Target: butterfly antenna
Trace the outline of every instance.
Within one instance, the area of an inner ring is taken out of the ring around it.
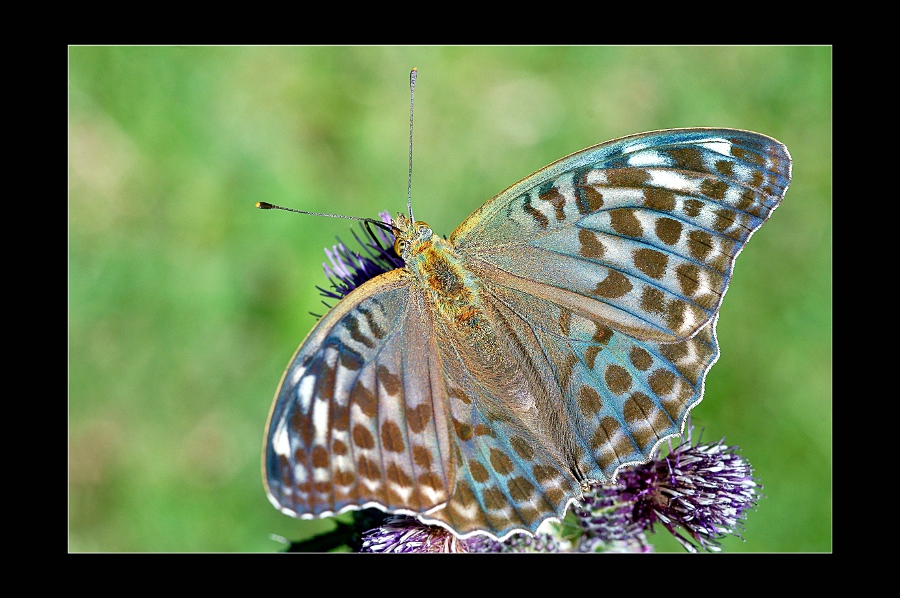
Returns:
[[[389,232],[393,232],[393,229],[387,224],[379,220],[327,213],[320,213],[298,210],[272,204],[265,202],[256,202],[256,207],[260,209],[275,209],[315,216],[339,218],[354,220],[377,226]]]
[[[414,91],[417,75],[417,68],[412,68],[410,75],[410,124],[409,147],[408,181],[408,211],[410,219],[413,223],[415,220],[413,214],[411,203],[411,188],[412,164],[413,123],[414,101]]]

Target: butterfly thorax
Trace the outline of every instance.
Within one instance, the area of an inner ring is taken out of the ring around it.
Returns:
[[[516,409],[527,410],[534,405],[533,393],[527,386],[520,371],[520,359],[511,352],[505,338],[509,338],[509,333],[503,329],[505,323],[496,320],[482,296],[485,291],[481,279],[466,268],[464,261],[450,242],[433,233],[425,222],[412,222],[401,214],[394,225],[398,240],[395,247],[404,260],[416,287],[421,289],[435,319],[439,335],[448,347],[452,346],[469,371],[475,372],[482,382]]]
[[[418,287],[425,291],[436,312],[442,319],[463,333],[472,332],[485,323],[483,306],[480,298],[481,284],[478,278],[468,271],[450,243],[434,233],[425,222],[412,222],[401,214],[395,222],[397,237],[396,249],[404,260],[408,270],[415,280]]]

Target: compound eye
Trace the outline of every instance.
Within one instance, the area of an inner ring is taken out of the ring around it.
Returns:
[[[402,254],[405,249],[407,245],[407,241],[402,238],[397,238],[394,245],[394,249],[397,256],[402,258]]]

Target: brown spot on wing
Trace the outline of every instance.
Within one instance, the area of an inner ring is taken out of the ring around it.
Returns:
[[[646,170],[637,168],[624,168],[620,169],[610,169],[606,171],[607,183],[612,186],[633,187],[640,187],[650,180],[650,175]]]
[[[623,208],[619,208],[611,211],[610,216],[612,227],[618,234],[631,237],[641,237],[643,233],[641,223],[635,215],[635,210]]]
[[[320,446],[316,446],[313,450],[312,455],[312,462],[313,466],[319,468],[323,468],[328,467],[330,462],[329,455],[327,451],[324,447]]]
[[[332,442],[331,452],[336,455],[341,456],[348,454],[349,448],[347,444],[340,440],[336,439]]]
[[[628,423],[632,423],[644,420],[651,414],[657,410],[651,399],[646,394],[639,392],[635,392],[626,401],[623,407],[623,415]]]
[[[476,424],[474,431],[475,436],[485,436],[496,437],[493,429],[483,424]]]
[[[359,323],[355,315],[351,314],[343,319],[342,324],[349,333],[351,338],[369,348],[374,348],[375,344],[368,336],[362,333],[359,327]]]
[[[701,172],[706,170],[703,163],[702,153],[698,148],[690,147],[670,149],[669,154],[673,160],[673,167],[679,169]]]
[[[427,486],[435,490],[442,490],[444,487],[443,480],[438,475],[430,471],[422,474],[418,477],[417,484],[420,486]]]
[[[377,378],[387,393],[392,396],[398,396],[402,387],[400,378],[392,373],[390,371],[385,365],[380,365],[377,367],[376,374]]]
[[[529,461],[534,458],[534,451],[530,444],[525,439],[520,436],[514,436],[510,439],[510,443],[515,452],[524,460]]]
[[[676,269],[679,281],[683,294],[688,297],[693,297],[699,288],[699,267],[693,264],[680,264]]]
[[[719,200],[723,200],[728,187],[726,182],[716,179],[706,178],[701,184],[701,192],[712,199]]]
[[[474,480],[479,483],[483,483],[490,479],[490,475],[487,469],[480,463],[471,459],[468,463],[468,468]]]
[[[357,458],[357,470],[361,476],[370,480],[380,480],[381,476],[380,468],[376,463],[365,456],[362,455]]]
[[[430,451],[424,447],[417,445],[413,447],[413,459],[415,464],[422,469],[430,469],[432,461],[432,457]]]
[[[465,423],[460,422],[453,418],[453,424],[458,437],[464,441],[469,441],[472,437],[472,430],[471,426]]]
[[[565,214],[564,209],[566,202],[566,198],[554,186],[547,191],[539,196],[539,199],[549,202],[554,208],[555,212],[555,216],[558,222],[565,220]]]
[[[352,435],[354,444],[358,447],[365,449],[371,449],[375,447],[375,439],[369,430],[360,424],[354,426]]]
[[[592,293],[598,296],[609,298],[617,298],[623,296],[632,290],[632,285],[628,278],[616,271],[610,270],[605,279],[597,284]]]
[[[652,372],[648,378],[649,385],[655,394],[662,396],[670,393],[674,387],[676,379],[674,374],[671,371],[660,368]]]
[[[668,212],[674,210],[675,206],[675,196],[673,192],[666,189],[652,187],[644,190],[644,194],[645,198],[644,203],[647,208],[654,210]]]
[[[632,384],[632,377],[622,366],[611,364],[606,367],[604,373],[604,377],[606,384],[610,391],[616,394],[621,394],[629,390]]]
[[[566,356],[564,362],[560,365],[559,376],[559,380],[560,384],[563,389],[567,388],[575,365],[578,363],[578,359],[572,353]]]
[[[530,500],[535,490],[534,486],[525,478],[521,476],[517,476],[508,480],[507,487],[512,499],[520,503]]]
[[[559,323],[560,329],[564,335],[568,336],[569,334],[571,322],[571,312],[565,308],[561,308],[560,311]]]
[[[336,368],[332,366],[326,361],[321,361],[322,368],[316,381],[316,393],[321,399],[330,401],[333,397],[334,392]]]
[[[474,493],[471,488],[471,487],[464,479],[460,478],[457,483],[453,499],[459,502],[460,506],[467,507],[472,506],[477,504],[477,500]]]
[[[737,217],[736,213],[731,210],[724,208],[719,208],[715,213],[716,217],[712,225],[715,230],[719,232],[724,232],[734,225]]]
[[[384,330],[380,327],[371,310],[359,309],[364,315],[366,319],[367,324],[372,334],[375,338],[379,339],[383,338],[384,334]]]
[[[625,455],[631,448],[612,444],[619,436],[620,425],[613,417],[607,416],[601,420],[600,424],[594,433],[591,439],[591,445],[598,453],[598,464],[605,469],[611,465],[616,461],[617,453],[617,449],[622,451]]]
[[[350,423],[349,410],[349,404],[345,404],[343,405],[333,400],[330,405],[331,412],[330,417],[331,426],[334,430],[341,431],[348,431]]]
[[[363,384],[359,383],[352,388],[350,395],[350,405],[356,404],[364,415],[370,418],[374,417],[377,412],[377,400],[373,393],[366,388]]]
[[[712,237],[710,233],[698,230],[693,230],[688,233],[689,242],[688,246],[692,257],[699,261],[704,262],[712,250]]]
[[[293,409],[290,418],[290,429],[299,435],[304,446],[308,446],[312,444],[314,437],[314,433],[312,427],[312,423],[310,419],[298,409]]]
[[[744,211],[749,211],[756,203],[756,194],[752,189],[746,188],[741,192],[737,206],[737,208]],[[752,211],[758,215],[758,209]]]
[[[643,290],[641,298],[641,306],[644,310],[661,315],[662,314],[666,313],[666,307],[665,298],[662,291],[654,287],[646,286]]]
[[[665,274],[668,262],[668,256],[654,249],[642,248],[635,252],[633,261],[636,267],[642,272],[650,277],[658,280],[662,278]]]
[[[385,421],[381,427],[381,436],[383,448],[388,451],[397,453],[404,452],[406,449],[401,430],[395,422],[391,421]]]
[[[340,364],[343,368],[354,371],[359,370],[362,364],[362,360],[360,359],[359,355],[345,347],[345,350],[340,351]]]
[[[701,200],[693,199],[689,199],[684,201],[684,210],[686,215],[693,218],[697,217],[700,213],[704,204]]]
[[[507,503],[506,499],[502,492],[496,486],[490,486],[483,489],[482,494],[485,507],[488,511],[498,511],[504,508]],[[486,515],[491,516],[488,512]]]
[[[427,400],[416,407],[407,409],[407,421],[411,431],[415,433],[421,433],[431,420],[433,414],[430,402]]]
[[[490,451],[490,462],[495,471],[502,475],[506,475],[510,473],[514,470],[513,464],[509,457],[504,453],[496,448],[492,448]]]
[[[532,468],[532,472],[535,478],[539,483],[544,484],[556,480],[560,475],[558,469],[544,465],[536,465]]]
[[[532,216],[540,228],[545,229],[548,227],[549,219],[541,212],[532,206],[530,198],[526,198],[523,207],[524,212]]]
[[[604,325],[595,322],[595,327],[596,327],[594,335],[592,336],[592,340],[603,345],[608,344],[612,337],[613,333],[612,329]]]
[[[580,214],[586,214],[591,213],[599,209],[603,206],[604,202],[602,194],[593,186],[586,181],[587,173],[585,173],[574,185],[577,206]]]
[[[350,486],[355,482],[356,478],[353,472],[349,471],[345,471],[339,470],[334,473],[334,480],[337,485],[344,486]]]
[[[763,165],[763,157],[753,152],[740,147],[735,144],[731,149],[731,154],[736,158],[755,165]],[[739,140],[735,140],[734,143],[739,143]]]
[[[390,463],[387,468],[387,479],[405,487],[410,487],[413,485],[413,481],[402,468],[395,463]]]
[[[633,347],[629,354],[630,361],[636,368],[642,371],[646,371],[653,363],[653,358],[645,349],[638,347]]]
[[[578,237],[581,245],[580,252],[581,255],[588,258],[602,258],[605,252],[605,248],[603,244],[592,231],[584,229],[579,229]]]
[[[578,404],[583,414],[589,417],[601,411],[603,407],[603,403],[601,398],[597,391],[588,386],[582,386],[579,392]]]
[[[659,346],[660,351],[664,357],[672,363],[676,363],[688,355],[688,349],[686,341],[677,343],[663,344]]]
[[[659,411],[648,396],[641,392],[634,392],[623,407],[623,414],[630,427],[632,435],[642,453],[646,453],[658,437],[654,429],[652,419]]]
[[[680,238],[683,226],[680,221],[666,217],[657,219],[655,226],[655,231],[658,238],[666,244],[671,246],[676,244]]]
[[[593,370],[595,365],[596,358],[603,348],[593,345],[588,347],[585,352],[585,361],[589,369]]]
[[[467,405],[471,405],[471,400],[465,392],[457,387],[448,387],[447,391],[449,397],[459,400]]]

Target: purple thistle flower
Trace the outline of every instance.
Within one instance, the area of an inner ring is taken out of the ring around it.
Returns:
[[[455,553],[468,552],[466,545],[448,530],[439,526],[433,526],[421,523],[416,518],[400,515],[394,515],[384,521],[382,525],[367,532],[363,535],[361,552],[396,553]]]
[[[452,532],[442,527],[425,524],[412,517],[400,515],[389,516],[380,526],[363,534],[361,552],[408,553],[480,553],[523,552],[560,552],[560,544],[551,534],[539,533],[535,536],[523,533],[514,535],[501,542],[482,535],[476,535],[466,539],[460,539]]]
[[[597,485],[583,495],[582,500],[573,503],[571,509],[584,533],[584,537],[578,547],[578,552],[652,552],[653,548],[647,540],[644,522],[633,520],[633,503],[630,499],[631,494],[625,485]],[[618,481],[622,481],[623,472],[620,472]]]
[[[739,537],[746,511],[757,503],[760,487],[748,462],[736,453],[737,448],[724,445],[722,440],[716,443],[691,445],[692,428],[689,424],[683,441],[663,458],[657,458],[646,464],[622,469],[615,485],[596,486],[586,493],[582,502],[572,507],[588,540],[586,549],[593,550],[605,543],[624,543],[646,548],[645,532],[653,532],[654,523],[661,523],[689,552],[698,552],[698,547],[710,551],[721,551],[719,540],[730,533]]]
[[[323,262],[323,269],[331,284],[333,291],[317,287],[321,294],[327,298],[340,300],[356,288],[373,277],[405,265],[402,259],[393,252],[395,238],[393,234],[378,227],[363,227],[368,237],[366,241],[361,240],[355,231],[351,231],[357,243],[362,247],[366,254],[350,250],[337,238],[338,244],[333,246],[331,250],[326,248],[325,253],[332,265]],[[392,221],[388,212],[381,212],[379,215],[384,223],[390,224]]]
[[[563,552],[561,544],[552,534],[539,532],[535,535],[524,533],[515,534],[502,541],[498,541],[483,535],[477,535],[464,540],[468,552],[477,553],[509,553],[542,552]]]

